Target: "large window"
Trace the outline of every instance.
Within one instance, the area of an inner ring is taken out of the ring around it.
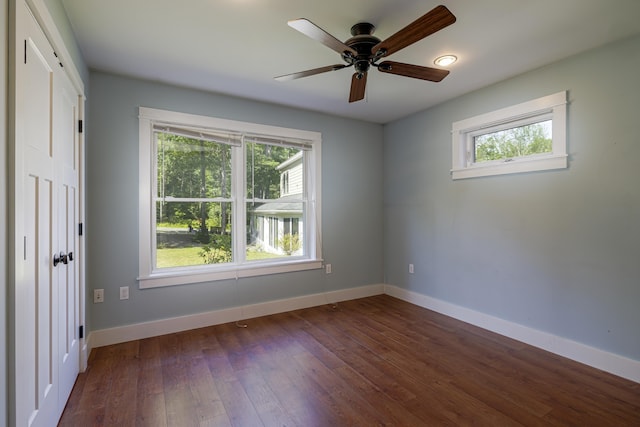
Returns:
[[[452,178],[456,179],[563,168],[567,168],[566,135],[566,92],[560,92],[555,94],[457,122],[453,123],[453,159]]]
[[[301,270],[321,267],[320,240],[320,137],[318,133],[232,121],[140,107],[140,269],[140,288],[181,284]]]

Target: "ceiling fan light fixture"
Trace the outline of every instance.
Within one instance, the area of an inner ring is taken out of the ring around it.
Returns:
[[[440,66],[445,67],[453,64],[458,60],[457,56],[449,54],[447,55],[439,56],[434,60],[434,64]]]

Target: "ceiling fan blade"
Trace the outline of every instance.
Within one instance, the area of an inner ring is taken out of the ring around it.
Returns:
[[[331,71],[336,71],[346,67],[351,66],[344,64],[337,64],[335,65],[327,66],[308,70],[275,77],[275,80],[282,81],[288,81],[301,78],[318,74]]]
[[[390,61],[381,62],[378,67],[379,71],[392,74],[435,82],[439,82],[445,78],[449,73],[449,71],[440,69],[396,62]]]
[[[341,54],[348,52],[355,57],[358,53],[356,51],[322,29],[310,21],[304,18],[288,21],[288,25],[305,35],[323,44],[333,50]]]
[[[362,73],[353,73],[349,101],[350,103],[362,100],[365,95],[366,84],[367,78],[367,72]]]
[[[383,53],[377,55],[384,57],[400,50],[452,24],[456,21],[456,17],[443,5],[439,5],[415,21],[379,43],[372,48],[372,53],[376,54],[379,51],[383,49]]]

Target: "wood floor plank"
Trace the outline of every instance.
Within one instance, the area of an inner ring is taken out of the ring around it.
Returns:
[[[291,363],[292,358],[304,351],[297,345],[292,345],[292,340],[280,341],[280,345],[274,347],[270,341],[261,346],[253,346],[253,358],[274,395],[286,408],[287,412],[292,418],[294,425],[305,426],[314,426],[331,425],[334,415],[327,411],[315,394],[316,390],[307,389],[308,385],[301,381],[298,375],[297,365]]]
[[[113,371],[113,377],[111,391],[106,397],[106,404],[104,421],[106,425],[131,426],[135,426],[138,383],[137,385],[139,364],[136,359],[124,359],[118,364],[118,368]]]
[[[512,420],[505,419],[499,414],[491,414],[482,402],[472,396],[466,395],[463,391],[451,389],[446,400],[441,400],[439,390],[441,383],[447,381],[446,377],[436,370],[414,359],[409,359],[385,346],[378,343],[361,333],[353,326],[353,322],[344,322],[341,315],[336,316],[330,321],[326,317],[323,322],[318,320],[327,315],[322,313],[315,313],[314,318],[330,336],[337,336],[343,334],[345,338],[342,342],[347,344],[351,353],[359,353],[366,350],[372,355],[378,355],[383,363],[395,367],[399,374],[393,375],[404,377],[414,391],[416,395],[425,396],[431,404],[437,406],[437,412],[445,414],[449,422],[462,422],[471,419],[477,414],[484,414],[483,418],[495,418],[490,421],[508,425]],[[415,378],[425,378],[429,380],[421,382],[416,381]]]
[[[420,361],[411,367],[398,366],[407,373],[412,369],[420,369],[420,363],[426,363],[419,374],[424,377],[434,378],[438,381],[450,383],[461,391],[463,400],[465,394],[470,398],[481,402],[499,410],[514,420],[528,420],[531,425],[540,425],[539,417],[534,423],[534,416],[522,411],[522,407],[515,406],[510,399],[505,399],[506,396],[500,395],[500,390],[494,390],[484,387],[480,383],[476,382],[466,374],[460,376],[459,363],[454,367],[446,363],[450,358],[438,358],[438,368],[437,372],[430,369],[436,361],[429,361],[424,357],[423,346],[408,346],[403,344],[402,338],[391,333],[385,334],[377,334],[378,329],[371,325],[367,325],[366,319],[358,318],[351,322],[356,333],[352,330],[351,335],[356,336],[359,341],[366,344],[370,348],[378,342],[383,343],[385,347],[376,349],[377,353],[385,355],[391,360],[404,361],[406,355],[410,355],[410,360]],[[411,374],[417,375],[415,371]],[[545,413],[551,409],[549,407]]]
[[[193,398],[191,405],[201,425],[231,425],[225,409],[224,404],[218,392],[217,384],[209,369],[207,360],[202,355],[198,355],[188,358],[184,358],[183,364],[186,366],[189,387]]]
[[[140,387],[140,385],[143,381],[139,381],[138,395],[135,418],[135,426],[150,426],[167,427],[167,420],[166,413],[167,413],[165,397],[164,393],[146,393],[144,386]]]
[[[88,427],[111,426],[171,427],[196,426],[364,426],[385,425],[408,426],[438,425],[537,426],[640,426],[640,385],[382,294],[378,296],[247,320],[245,329],[232,323],[93,349],[89,359],[89,368],[79,376],[59,425]]]
[[[359,374],[353,369],[347,365],[335,369],[337,373],[345,382],[350,384],[354,392],[373,405],[382,413],[387,415],[391,421],[389,425],[408,426],[417,426],[426,423],[434,425],[436,420],[431,417],[427,419],[418,417],[409,411],[403,406],[403,402],[390,398],[391,396],[373,382]]]
[[[65,409],[59,423],[60,426],[74,426],[78,425],[87,426],[100,426],[104,425],[105,400],[103,399],[109,394],[111,387],[111,373],[116,365],[114,359],[95,357],[90,357],[88,370],[84,373],[80,374],[72,392],[72,398],[69,400],[74,400],[73,395],[77,394],[79,397],[77,406],[74,411]],[[94,352],[97,354],[102,352]]]
[[[282,403],[265,378],[259,366],[235,372],[238,378],[261,420],[264,425],[295,425],[294,421],[285,408],[286,402]]]
[[[491,342],[484,341],[482,347],[474,346],[472,337],[451,339],[450,331],[443,333],[439,328],[434,329],[427,325],[424,329],[419,325],[413,325],[411,329],[406,329],[404,333],[410,341],[416,344],[402,350],[419,359],[426,358],[432,363],[436,363],[439,371],[447,373],[450,377],[463,376],[467,381],[471,378],[475,379],[476,384],[484,385],[488,384],[505,399],[538,416],[542,416],[550,411],[551,407],[544,403],[544,393],[539,392],[548,388],[534,376],[529,377],[519,374],[523,367],[522,362],[511,353],[504,370],[501,365],[500,356],[514,348],[523,348],[523,344],[514,345],[510,342],[496,346]],[[539,388],[535,392],[531,386],[531,381],[538,381]],[[400,347],[405,340],[401,337],[396,339]],[[467,329],[467,324],[459,323],[462,328]],[[513,341],[502,337],[506,341]],[[414,349],[419,349],[417,354]]]
[[[536,395],[522,396],[515,387],[505,388],[504,383],[497,384],[494,377],[500,373],[486,369],[477,359],[468,359],[465,364],[458,362],[461,356],[451,351],[450,347],[444,346],[432,346],[433,342],[423,340],[424,334],[414,334],[410,331],[400,332],[376,322],[374,318],[368,317],[359,317],[351,323],[363,333],[369,334],[370,338],[378,340],[391,348],[395,348],[403,354],[411,355],[411,359],[425,361],[428,365],[437,364],[439,372],[446,374],[449,379],[459,388],[484,402],[499,403],[502,412],[513,415],[519,413],[518,417],[527,419],[534,425],[532,417],[536,416],[540,417],[550,412],[551,408],[540,401]],[[531,413],[531,417],[526,413]]]

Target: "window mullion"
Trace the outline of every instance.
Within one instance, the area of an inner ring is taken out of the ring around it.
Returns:
[[[246,259],[246,186],[245,180],[246,178],[246,170],[245,151],[244,146],[240,147],[234,147],[232,150],[232,196],[233,200],[232,233],[232,241],[233,259],[235,263],[244,263]]]
[[[218,197],[210,198],[185,198],[177,197],[168,196],[164,197],[155,197],[154,202],[162,201],[165,202],[203,202],[208,203],[215,202],[213,203],[224,202],[234,202],[233,198]]]
[[[304,248],[304,255],[310,257],[316,257],[321,250],[318,246],[319,229],[318,212],[316,203],[320,193],[316,193],[316,187],[311,185],[314,180],[316,172],[317,164],[315,164],[315,157],[317,153],[306,152],[303,156],[304,164],[303,200],[303,225],[302,227],[303,239],[305,243]]]
[[[158,135],[153,131],[153,127],[151,124],[151,129],[148,136],[150,145],[150,157],[151,161],[149,166],[151,170],[149,177],[148,193],[146,194],[145,201],[148,205],[150,210],[148,229],[149,235],[149,243],[150,259],[149,272],[153,271],[155,267],[156,251],[157,240],[156,233],[156,228],[157,224],[155,212],[155,205],[158,193],[158,166],[157,162],[158,150]]]

